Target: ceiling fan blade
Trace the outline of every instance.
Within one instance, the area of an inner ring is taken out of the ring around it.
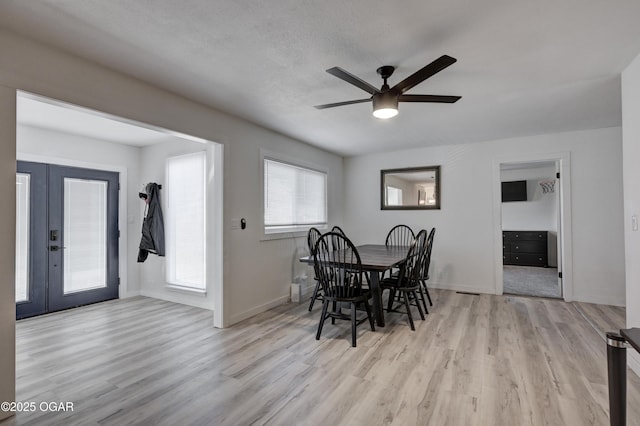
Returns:
[[[373,95],[380,91],[375,87],[365,81],[338,67],[333,67],[325,71],[365,91]]]
[[[348,101],[341,102],[328,104],[320,105],[315,106],[316,109],[323,109],[341,106],[360,103],[369,102],[371,101],[371,98],[366,98],[368,99],[363,99]]]
[[[401,95],[397,98],[399,102],[420,102],[443,103],[454,103],[461,99],[461,96],[453,96],[431,95]]]
[[[456,62],[456,59],[447,55],[444,55],[424,67],[395,85],[391,90],[399,94],[402,94],[413,87],[430,77],[446,68]]]

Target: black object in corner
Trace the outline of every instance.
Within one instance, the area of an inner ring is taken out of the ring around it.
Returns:
[[[506,202],[527,201],[527,180],[521,180],[519,181],[510,181],[502,182],[502,202]]]

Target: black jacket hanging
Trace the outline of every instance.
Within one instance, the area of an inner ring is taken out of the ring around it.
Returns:
[[[137,262],[144,262],[147,258],[149,253],[153,253],[159,256],[165,256],[164,227],[164,223],[159,194],[159,186],[155,183],[148,183],[145,190],[147,195],[146,202],[146,211],[142,227],[142,235],[139,250]]]

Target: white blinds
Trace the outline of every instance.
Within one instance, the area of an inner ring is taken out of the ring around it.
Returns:
[[[30,175],[26,174],[18,173],[16,177],[16,264],[15,274],[16,302],[21,302],[29,300],[29,245],[30,203]]]
[[[264,158],[264,218],[265,230],[274,230],[299,226],[320,225],[327,223],[326,194],[327,177],[326,173]]]
[[[167,220],[165,224],[167,241],[167,281],[172,284],[199,290],[206,290],[205,270],[206,260],[205,193],[206,177],[206,152],[196,153],[167,159],[167,204],[166,212]]]
[[[72,293],[97,288],[107,287],[107,195],[108,187],[107,182],[102,181],[68,178],[64,178],[64,294]]]

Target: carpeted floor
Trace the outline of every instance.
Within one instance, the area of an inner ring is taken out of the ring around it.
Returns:
[[[503,271],[503,292],[506,294],[512,294],[534,296],[557,298],[562,298],[558,286],[558,272],[557,268],[548,268],[521,266],[505,265]]]

